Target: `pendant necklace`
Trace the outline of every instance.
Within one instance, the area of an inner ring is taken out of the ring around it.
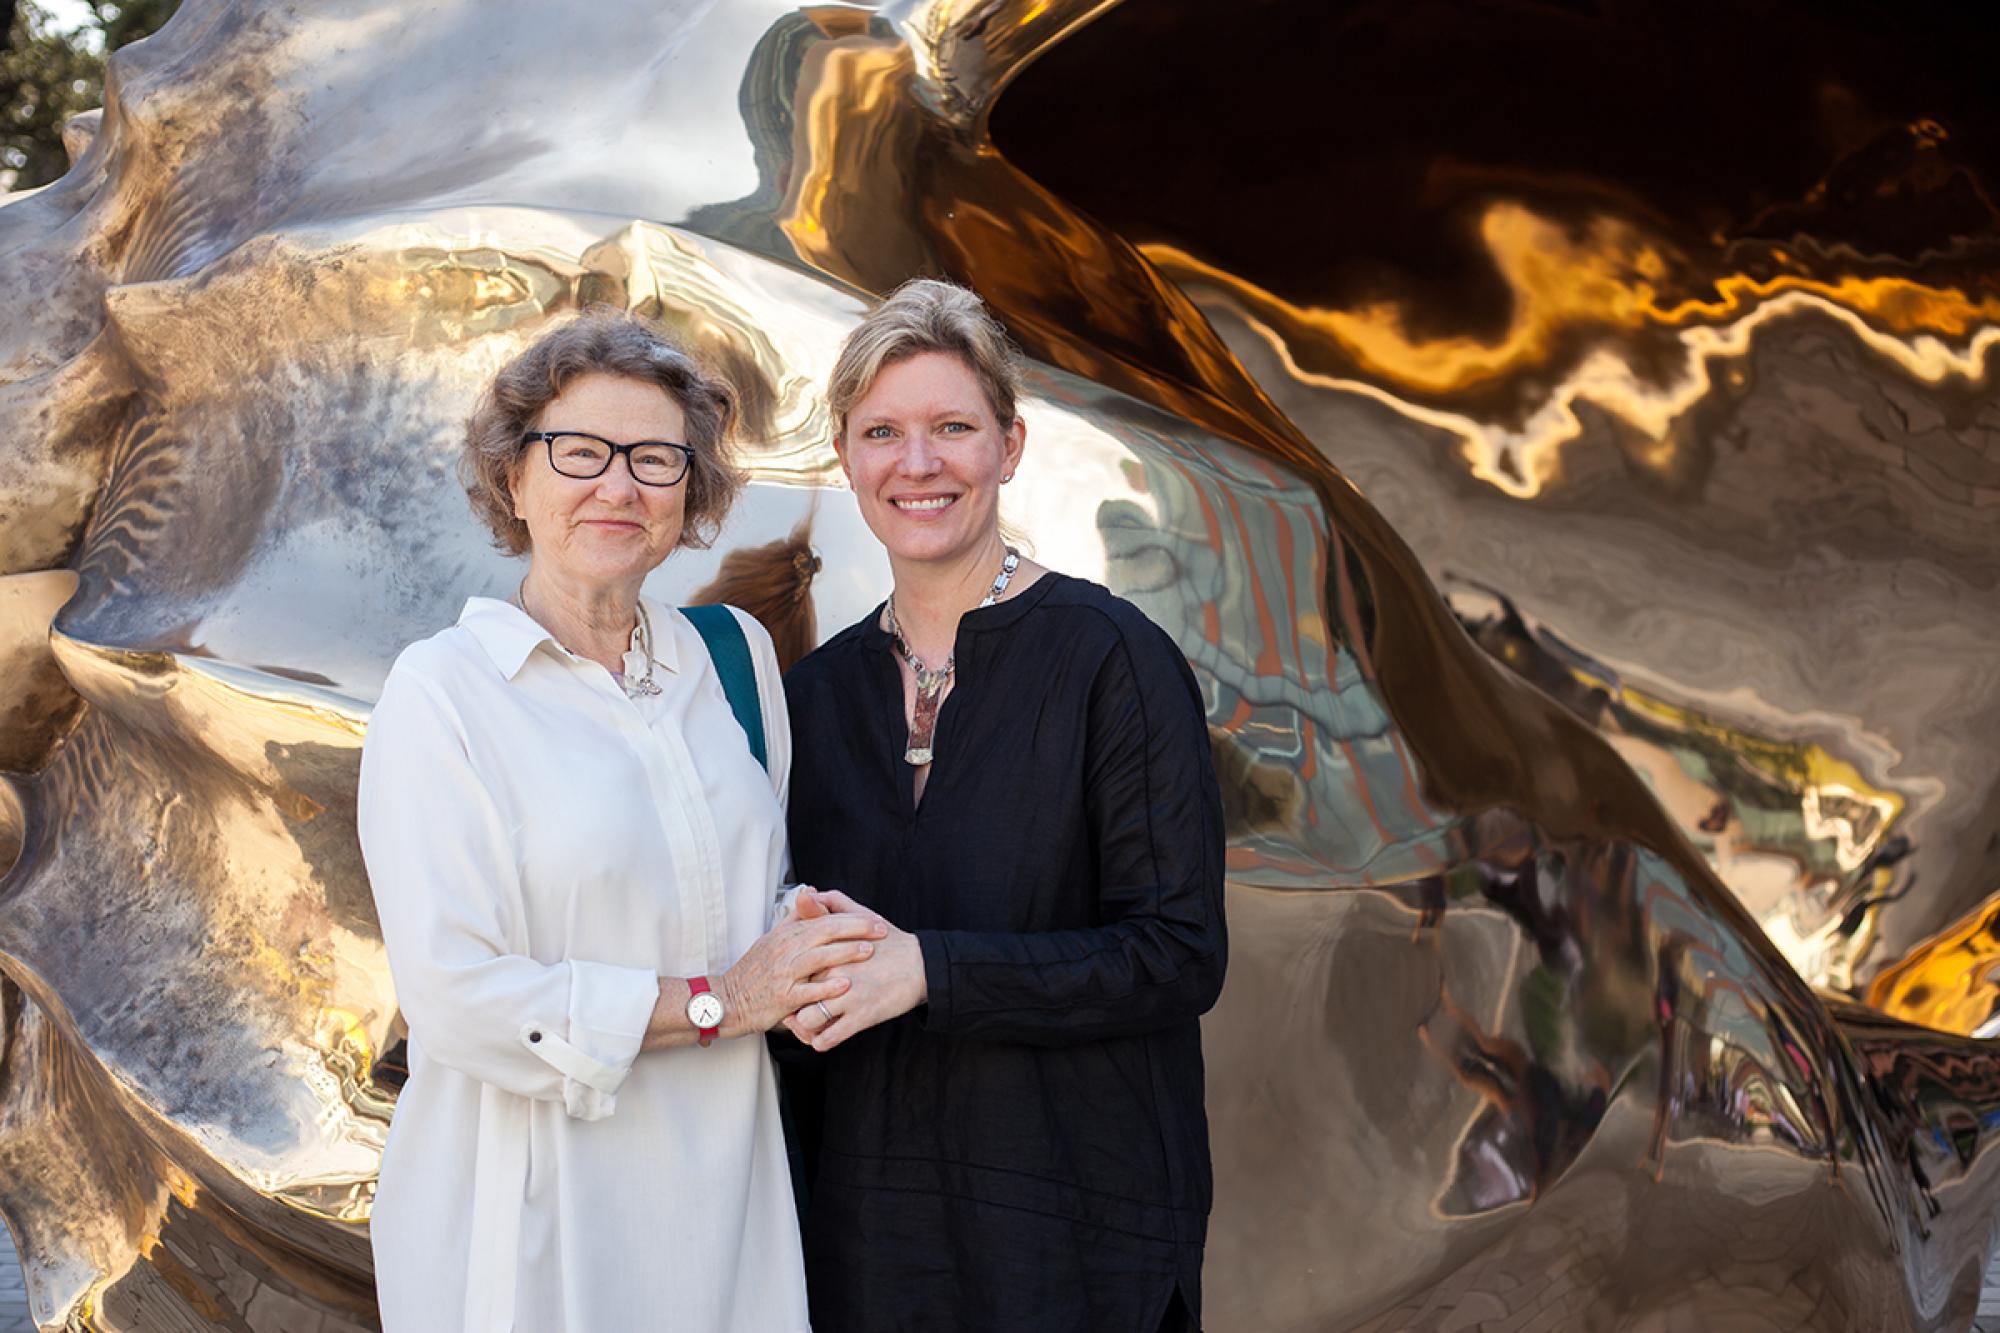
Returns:
[[[934,734],[943,692],[951,680],[955,669],[955,649],[940,668],[931,668],[913,653],[900,632],[892,590],[886,606],[887,628],[895,651],[910,668],[914,676],[916,699],[904,759],[910,765],[920,767],[932,763]],[[975,609],[991,606],[1005,590],[1019,563],[1019,551],[1009,546],[991,588]]]
[[[637,606],[637,621],[632,638],[632,647],[624,656],[625,672],[612,674],[628,697],[633,699],[661,695],[662,689],[653,679],[654,660],[651,651],[652,640],[649,617],[642,600]],[[507,600],[532,619],[536,618],[526,609],[523,593],[526,585],[525,580]]]
[[[649,617],[642,601],[637,608],[637,622],[632,649],[624,655],[625,672],[621,675],[620,684],[629,698],[660,695],[663,691],[653,678],[654,659],[651,650],[652,638]]]

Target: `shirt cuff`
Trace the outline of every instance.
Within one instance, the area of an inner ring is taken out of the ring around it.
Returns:
[[[795,884],[781,891],[772,907],[767,924],[767,930],[776,926],[792,909],[798,894],[805,885]]]
[[[952,1012],[951,969],[949,953],[944,934],[936,931],[919,930],[915,932],[922,956],[927,991],[926,1010],[922,1017],[922,1025],[926,1031],[944,1032],[949,1030]]]
[[[564,1106],[570,1116],[584,1120],[604,1119],[616,1111],[616,1094],[638,1054],[660,993],[657,974],[647,970],[574,960],[568,964],[571,972],[567,1034],[551,1030],[551,1025],[525,1024],[520,1037],[528,1049],[563,1074]]]

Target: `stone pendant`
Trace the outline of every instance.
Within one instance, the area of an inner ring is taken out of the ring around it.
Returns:
[[[920,767],[932,762],[934,733],[941,700],[943,680],[939,680],[935,686],[927,691],[920,685],[916,693],[914,713],[904,759],[910,765]]]

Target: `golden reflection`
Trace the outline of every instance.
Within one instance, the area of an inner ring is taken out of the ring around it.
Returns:
[[[1986,1037],[2000,1035],[2000,894],[1996,894],[1970,913],[1912,949],[1908,954],[1876,975],[1867,987],[1867,1003],[1898,1019],[1949,1032]]]
[[[1920,334],[1961,341],[2000,320],[2000,295],[1976,300],[1955,288],[1938,288],[1906,277],[1846,275],[1832,282],[1794,271],[1760,279],[1744,273],[1712,278],[1715,299],[1667,297],[1670,263],[1663,246],[1623,219],[1599,215],[1577,230],[1512,201],[1489,205],[1478,226],[1481,243],[1515,300],[1511,325],[1491,343],[1461,335],[1419,340],[1407,331],[1401,306],[1385,300],[1345,311],[1299,306],[1168,244],[1142,245],[1147,259],[1185,285],[1214,285],[1262,319],[1317,364],[1326,364],[1331,347],[1358,373],[1411,393],[1445,397],[1524,370],[1540,369],[1558,356],[1560,336],[1578,327],[1627,332],[1731,323],[1785,294],[1815,297],[1821,307],[1850,311],[1865,318],[1861,331],[1873,347],[1925,379],[1981,374],[1980,357],[1931,343],[1912,345]],[[1685,269],[1687,262],[1675,256],[1671,269]]]
[[[1510,326],[1492,342],[1461,335],[1424,339],[1409,333],[1402,307],[1388,300],[1345,310],[1301,306],[1169,244],[1141,246],[1149,261],[1196,294],[1206,289],[1226,298],[1302,383],[1363,394],[1425,423],[1457,434],[1472,475],[1517,498],[1534,498],[1561,475],[1560,447],[1583,433],[1576,407],[1586,402],[1628,423],[1648,441],[1636,453],[1640,461],[1668,473],[1682,445],[1673,435],[1677,421],[1714,389],[1714,364],[1745,357],[1755,330],[1771,321],[1810,313],[1838,321],[1868,347],[1923,383],[1983,380],[1987,355],[2000,341],[2000,296],[1979,296],[1901,276],[1819,278],[1807,272],[1720,275],[1706,283],[1714,297],[1672,296],[1670,286],[1693,284],[1687,261],[1625,220],[1600,215],[1575,229],[1511,201],[1488,206],[1479,225],[1480,242],[1514,298]],[[1516,377],[1553,372],[1563,378],[1505,411],[1469,413],[1447,405],[1470,392],[1506,390]],[[1631,357],[1612,349],[1625,339],[1670,339]],[[1779,267],[1797,267],[1795,257],[1780,249],[1771,253]]]
[[[774,218],[805,260],[823,268],[845,267],[840,257],[828,252],[843,239],[842,218],[833,214],[837,182],[872,174],[867,163],[879,167],[906,160],[918,127],[883,112],[906,92],[914,72],[911,54],[904,45],[868,37],[850,37],[828,42],[811,54],[810,95],[796,118],[796,159],[801,166]],[[904,135],[885,142],[884,126],[904,125]]]

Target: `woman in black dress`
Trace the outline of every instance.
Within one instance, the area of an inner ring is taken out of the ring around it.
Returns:
[[[971,292],[927,279],[903,287],[848,337],[829,390],[842,464],[895,575],[889,601],[796,665],[786,681],[796,749],[789,821],[795,874],[839,910],[874,910],[893,924],[867,964],[841,970],[851,989],[790,1019],[794,1034],[824,1053],[825,1098],[805,1236],[812,1318],[820,1333],[889,1330],[1157,1331],[1198,1328],[1201,1260],[1211,1193],[1199,1020],[1220,991],[1225,963],[1222,815],[1197,685],[1177,646],[1136,608],[1096,585],[1047,570],[1005,547],[996,499],[1022,457],[1025,430],[1015,411],[1016,369],[1005,335]]]

